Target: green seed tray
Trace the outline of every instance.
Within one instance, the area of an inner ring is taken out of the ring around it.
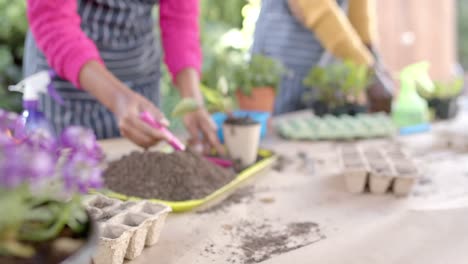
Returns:
[[[286,139],[297,140],[341,140],[364,139],[382,137],[389,137],[393,135],[397,132],[397,128],[394,124],[389,116],[383,113],[377,113],[373,114],[361,114],[354,116],[346,115],[338,116],[327,115],[323,117],[310,116],[304,117],[296,117],[279,122],[276,126],[277,130],[282,137]]]

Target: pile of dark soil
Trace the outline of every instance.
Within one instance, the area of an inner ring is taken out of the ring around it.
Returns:
[[[173,201],[180,201],[204,198],[205,197],[234,179],[235,175],[233,171],[222,168],[210,162],[200,155],[190,151],[176,152],[169,154],[157,152],[135,152],[109,164],[108,169],[104,172],[105,186],[112,190],[126,195],[144,198],[152,198]]]

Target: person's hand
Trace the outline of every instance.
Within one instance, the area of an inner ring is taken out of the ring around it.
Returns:
[[[109,109],[116,117],[121,134],[129,139],[141,147],[147,148],[166,138],[160,131],[149,126],[140,119],[140,114],[144,111],[148,111],[153,117],[164,125],[169,123],[162,113],[148,100],[139,94],[133,91],[127,86],[119,80],[103,65],[97,61],[91,60],[84,65],[80,72],[79,78],[82,88],[91,94],[101,103]]]
[[[388,113],[391,112],[391,107],[392,101],[394,97],[395,86],[393,81],[391,77],[386,69],[380,65],[378,65],[373,67],[373,81],[367,90],[367,94],[371,112],[379,112],[383,111]]]
[[[145,111],[147,111],[157,120],[164,125],[168,127],[169,123],[159,109],[154,106],[155,105],[141,95],[128,89],[125,93],[118,97],[118,101],[115,108],[113,111],[116,117],[121,134],[136,144],[144,148],[148,148],[156,144],[160,141],[166,139],[165,135],[160,131],[143,122],[140,118],[140,114]]]
[[[209,153],[209,152],[213,147],[219,154],[224,155],[224,149],[223,149],[217,137],[217,127],[210,115],[204,107],[200,107],[199,109],[193,112],[186,114],[183,119],[185,125],[190,136],[189,145],[194,149],[199,152]]]

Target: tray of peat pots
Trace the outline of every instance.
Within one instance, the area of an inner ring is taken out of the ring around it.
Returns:
[[[371,76],[369,72],[365,66],[355,64],[349,61],[337,62],[323,67],[319,66],[313,67],[303,82],[305,86],[312,89],[304,94],[303,100],[306,105],[310,106],[316,115],[321,116],[328,114],[337,115],[355,115],[361,113],[368,112],[368,107],[365,103],[366,93],[366,89],[370,82]]]
[[[430,92],[426,90],[422,89],[418,89],[418,91],[422,97],[428,101],[429,106],[434,118],[439,119],[450,119],[454,118],[457,114],[459,109],[458,102],[458,98],[463,88],[463,78],[457,78],[450,82],[434,81],[434,90]]]
[[[20,140],[9,136],[3,131],[1,135],[0,154],[7,159],[8,166],[0,166],[0,224],[0,263],[37,264],[75,264],[90,263],[92,256],[96,249],[98,238],[98,231],[96,223],[81,203],[83,193],[87,193],[88,188],[99,188],[102,182],[101,174],[102,156],[92,131],[78,127],[65,128],[59,140],[42,131],[36,130],[29,132],[17,127],[10,135],[27,135]],[[0,116],[0,123],[5,125],[8,120],[15,119],[16,124],[22,121],[14,114]]]
[[[150,202],[145,200],[139,201],[128,201],[124,202],[101,195],[92,195],[87,198],[84,204],[92,216],[97,221],[101,231],[97,250],[93,257],[94,264],[119,264],[124,262],[124,259],[132,260],[138,257],[143,251],[145,247],[150,247],[154,245],[158,242],[166,217],[171,210],[168,206]]]
[[[353,193],[361,193],[365,191],[367,186],[370,192],[374,194],[383,194],[391,191],[397,196],[405,196],[409,194],[418,178],[418,170],[408,155],[395,146],[381,147],[376,146],[362,147],[356,144],[342,146],[340,150],[340,154],[342,166],[342,172],[348,190]]]

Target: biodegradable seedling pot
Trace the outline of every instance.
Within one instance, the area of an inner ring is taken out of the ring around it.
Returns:
[[[149,226],[145,242],[146,246],[151,246],[157,243],[163,227],[167,216],[171,210],[171,208],[167,206],[160,204],[153,203],[148,201],[142,201],[133,208],[134,213],[135,212],[144,214],[148,216]]]
[[[405,196],[409,194],[412,188],[415,183],[418,176],[418,171],[416,167],[411,163],[405,160],[393,160],[397,176],[395,179],[393,189],[394,194],[398,196]]]
[[[145,246],[146,242],[146,238],[150,222],[148,221],[149,217],[147,215],[134,213],[125,213],[112,218],[110,222],[114,224],[118,224],[123,225],[129,227],[132,233],[125,257],[125,258],[130,260],[134,259],[141,254]]]
[[[272,113],[274,109],[275,97],[275,92],[274,88],[270,87],[255,87],[251,90],[251,94],[249,95],[243,93],[240,90],[236,91],[236,95],[240,110],[255,111]]]
[[[129,242],[133,232],[131,232],[129,227],[122,225],[112,225],[102,224],[100,228],[101,229],[101,233],[98,244],[98,249],[96,253],[93,258],[94,264],[119,264],[123,263],[127,250]]]
[[[367,169],[363,166],[361,167],[347,167],[344,169],[344,173],[346,186],[349,192],[354,193],[361,193],[365,190],[366,182],[367,184],[368,173]]]
[[[386,170],[378,172],[377,171],[373,171],[370,173],[370,177],[369,181],[370,191],[375,194],[383,194],[387,192],[391,185],[393,178],[390,171]]]
[[[404,176],[400,176],[395,178],[393,187],[393,191],[395,195],[400,196],[406,196],[410,193],[412,188],[415,183],[415,177]]]
[[[260,131],[261,127],[260,124],[249,118],[231,118],[233,117],[227,119],[223,125],[223,131],[226,147],[232,159],[239,162],[241,166],[245,167],[251,165],[256,161],[257,157],[260,138]]]

